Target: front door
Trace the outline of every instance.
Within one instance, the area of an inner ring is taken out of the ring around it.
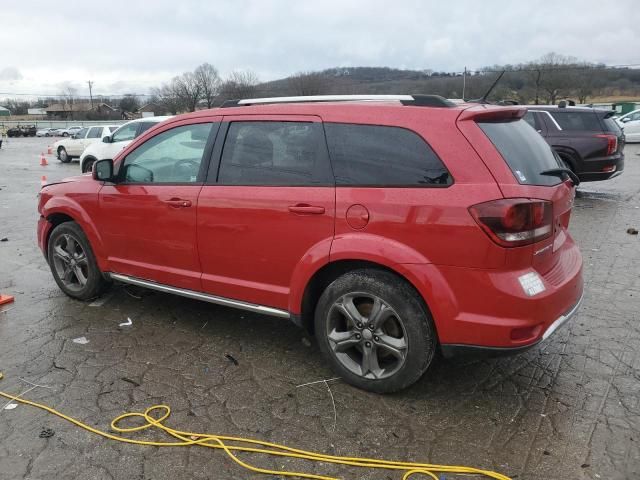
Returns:
[[[219,123],[210,119],[207,123],[185,124],[170,124],[128,153],[118,163],[117,181],[112,185],[106,185],[101,189],[99,197],[99,228],[107,251],[110,271],[187,289],[201,290],[200,278],[201,272],[196,239],[196,211],[198,196],[203,184],[212,146]]]
[[[202,283],[204,291],[216,295],[287,310],[292,275],[298,266],[329,255],[334,230],[335,190],[320,119],[313,116],[288,116],[248,115],[244,116],[224,117],[207,183],[203,188],[198,202],[198,245],[203,270]],[[213,168],[216,159],[220,159],[218,169]]]

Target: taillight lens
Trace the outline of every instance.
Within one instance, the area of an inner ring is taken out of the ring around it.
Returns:
[[[469,208],[471,214],[480,227],[485,231],[494,242],[505,247],[514,247],[528,245],[550,237],[553,231],[553,210],[552,203],[544,200],[516,198],[496,200],[476,205]]]
[[[599,134],[594,136],[598,137],[596,138],[601,138],[606,139],[607,143],[607,151],[606,155],[612,155],[617,151],[618,145],[618,139],[616,135],[610,134]]]

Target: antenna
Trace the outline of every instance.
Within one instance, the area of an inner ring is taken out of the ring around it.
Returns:
[[[475,103],[485,104],[490,103],[486,100],[491,93],[504,74],[506,70],[502,70],[496,79],[493,83],[481,98],[476,100],[470,100],[470,102]]]

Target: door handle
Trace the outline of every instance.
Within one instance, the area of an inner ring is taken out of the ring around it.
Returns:
[[[189,200],[182,199],[178,198],[170,198],[172,199],[164,200],[164,203],[166,203],[170,206],[174,208],[184,208],[191,207],[193,203]]]
[[[296,204],[298,205],[289,206],[288,209],[290,212],[298,214],[316,214],[316,215],[325,213],[325,208],[321,206],[314,206],[306,204]]]

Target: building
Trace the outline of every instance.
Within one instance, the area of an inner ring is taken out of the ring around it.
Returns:
[[[93,105],[89,102],[83,101],[78,101],[74,102],[68,102],[53,104],[45,108],[46,113],[48,118],[52,119],[67,120],[86,120],[113,119],[120,119],[120,114],[116,109],[105,103],[94,102]]]
[[[12,116],[11,115],[11,111],[6,108],[0,106],[0,117]]]

